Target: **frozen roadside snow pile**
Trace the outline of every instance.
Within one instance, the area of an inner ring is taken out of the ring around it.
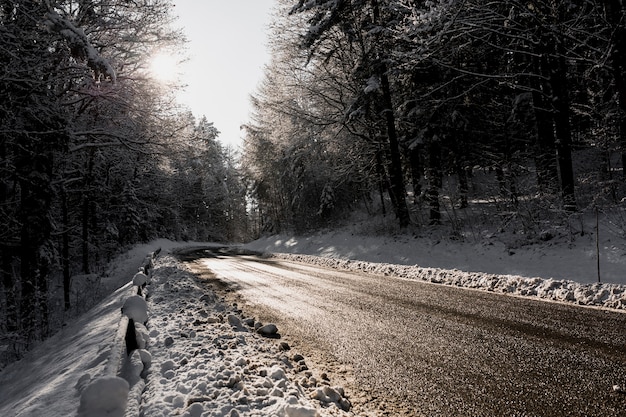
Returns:
[[[125,379],[114,376],[105,376],[96,380],[85,389],[81,396],[80,405],[78,412],[78,417],[94,417],[123,416],[126,408],[129,389],[129,384]]]
[[[564,302],[572,302],[580,305],[593,306],[622,310],[626,310],[626,285],[601,283],[587,284],[564,280],[533,278],[511,275],[500,275],[477,272],[467,272],[454,269],[427,268],[416,266],[358,261],[308,255],[273,253],[266,256],[306,263],[355,272],[364,272],[378,275],[420,280],[434,283],[489,291],[521,296],[530,296],[548,300]]]
[[[162,417],[176,415],[192,417],[225,416],[260,416],[293,417],[338,416],[346,415],[350,405],[341,387],[332,387],[324,375],[318,376],[308,369],[302,356],[291,351],[287,343],[278,339],[276,326],[269,324],[265,326],[251,318],[243,316],[237,306],[228,306],[207,287],[199,284],[193,274],[172,257],[166,255],[156,261],[148,296],[149,319],[147,325],[150,341],[147,347],[151,355],[151,364],[147,371],[146,386],[142,399],[142,416],[147,417]],[[258,329],[264,329],[265,337],[258,333]]]
[[[125,301],[123,306],[121,310],[124,315],[133,320],[137,323],[145,323],[148,318],[148,309],[147,304],[144,299],[140,296],[135,295],[130,297]]]
[[[133,285],[134,285],[138,287],[142,287],[149,283],[149,277],[145,274],[143,272],[139,272],[134,275],[133,280]]]

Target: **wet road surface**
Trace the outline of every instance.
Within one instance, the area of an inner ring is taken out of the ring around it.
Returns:
[[[251,255],[236,255],[225,251],[205,249],[185,252],[181,257],[206,281],[241,298],[246,310],[279,324],[279,328],[351,369],[353,388],[362,393],[356,402],[383,415],[447,416],[626,416],[626,394],[614,391],[613,385],[626,386],[626,314],[616,312],[534,300],[394,278],[344,272],[282,260],[264,259]]]

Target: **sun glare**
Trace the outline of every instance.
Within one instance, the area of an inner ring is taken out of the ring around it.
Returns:
[[[152,57],[150,61],[150,72],[154,78],[162,82],[171,82],[176,81],[180,74],[179,62],[176,57],[168,54],[161,53]]]

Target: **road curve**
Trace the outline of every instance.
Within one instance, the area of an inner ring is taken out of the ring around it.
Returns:
[[[181,258],[210,283],[233,290],[254,312],[279,323],[280,327],[353,369],[355,389],[384,415],[439,416],[626,416],[626,395],[613,389],[614,385],[626,386],[626,313],[535,300],[408,280],[344,272],[281,260],[264,259],[250,255],[233,255],[226,250],[204,249],[186,252]]]

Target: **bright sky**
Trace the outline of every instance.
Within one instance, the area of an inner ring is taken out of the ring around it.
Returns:
[[[175,7],[174,11],[179,17],[178,26],[182,27],[189,41],[188,45],[190,61],[185,64],[183,80],[188,86],[186,91],[180,95],[181,102],[189,106],[197,118],[205,115],[221,133],[219,138],[223,144],[229,144],[236,148],[241,145],[241,137],[240,126],[248,121],[250,109],[249,95],[254,92],[262,77],[264,65],[268,62],[269,58],[266,48],[267,40],[267,30],[275,0],[174,0]]]

